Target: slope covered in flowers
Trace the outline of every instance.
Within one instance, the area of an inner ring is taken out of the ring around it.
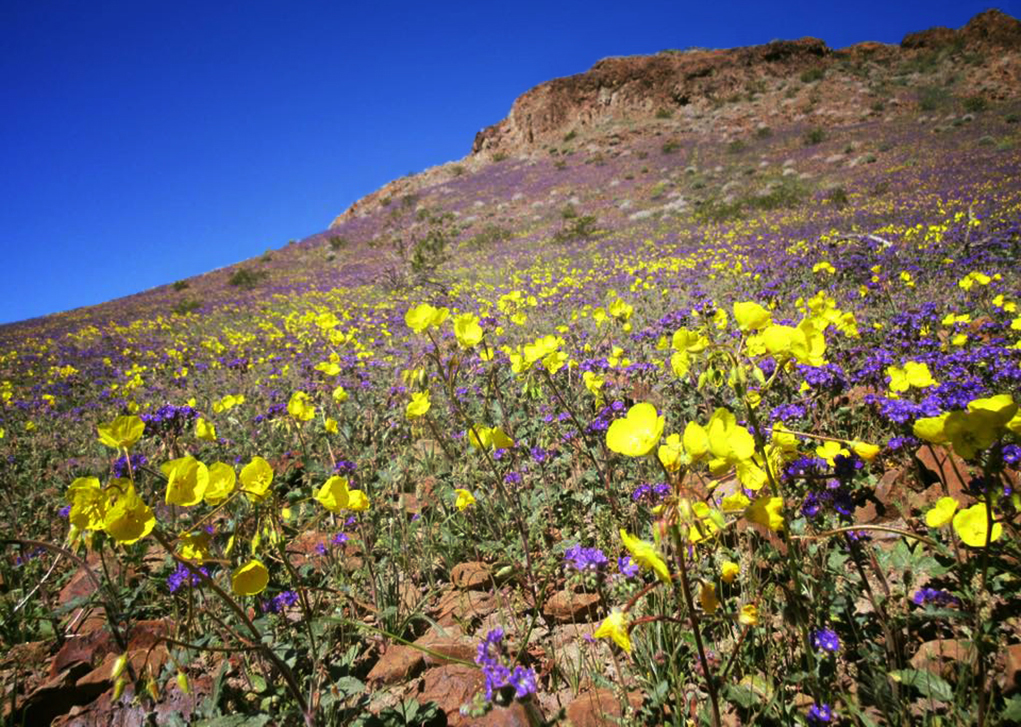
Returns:
[[[157,718],[170,699],[193,720],[237,713],[285,724],[528,723],[562,720],[586,698],[600,693],[627,723],[999,724],[1021,715],[1009,664],[1019,656],[1017,493],[1021,460],[1021,280],[1021,166],[1015,108],[996,108],[933,132],[926,122],[873,123],[806,140],[807,129],[781,130],[737,146],[654,138],[535,161],[505,160],[244,264],[128,299],[0,329],[0,452],[5,543],[2,633],[5,648],[37,641],[58,658],[90,612],[111,635],[108,649],[85,660],[102,689],[77,703]],[[6,699],[25,721],[41,715],[39,692],[11,681]],[[160,623],[159,650],[131,646],[135,624]],[[61,598],[59,586],[86,571],[99,582],[75,599]],[[465,688],[462,700],[433,687],[440,673]],[[387,668],[395,653],[420,662],[396,676]],[[955,661],[936,652],[953,642]]]

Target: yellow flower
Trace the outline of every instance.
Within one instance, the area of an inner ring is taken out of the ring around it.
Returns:
[[[689,353],[698,353],[704,350],[709,344],[709,340],[705,335],[690,331],[686,328],[679,328],[673,335],[671,341],[672,348],[677,351],[685,351]]]
[[[332,393],[332,397],[337,404],[342,403],[348,399],[348,393],[343,386],[337,386]]]
[[[232,589],[235,594],[241,596],[251,596],[262,592],[267,586],[269,578],[268,570],[262,562],[256,559],[252,560],[232,572]]]
[[[100,442],[106,446],[115,449],[130,449],[144,433],[145,423],[137,416],[131,416],[120,416],[106,424],[102,424],[97,427]]]
[[[913,432],[915,436],[925,441],[936,444],[942,444],[948,441],[945,431],[945,424],[949,414],[944,414],[937,417],[926,417],[916,420],[913,425]]]
[[[120,544],[129,545],[147,536],[152,530],[155,524],[155,517],[153,512],[140,498],[129,480],[119,480],[111,484],[111,488],[116,494],[112,503],[105,512],[103,529]]]
[[[726,583],[731,583],[736,579],[740,572],[740,567],[738,564],[731,561],[725,561],[721,567],[721,580]]]
[[[416,392],[412,394],[412,400],[407,404],[406,411],[406,416],[409,420],[423,416],[428,412],[431,406],[430,396],[428,392]]]
[[[405,315],[405,324],[416,333],[422,333],[432,327],[437,327],[445,321],[449,314],[448,308],[436,308],[428,304],[421,304],[408,310]]]
[[[463,511],[468,507],[475,504],[476,500],[470,491],[458,487],[455,491],[457,497],[455,503],[455,505],[459,511]]]
[[[270,464],[263,457],[255,456],[242,470],[240,476],[243,490],[248,498],[256,503],[263,500],[273,481],[274,473]]]
[[[347,477],[331,476],[322,486],[315,496],[316,500],[331,512],[339,512],[343,510],[362,511],[369,509],[369,501],[366,494],[360,490],[349,490]]]
[[[214,424],[201,417],[196,421],[195,434],[197,438],[213,442],[217,442],[217,437]]]
[[[816,263],[813,267],[812,272],[823,272],[831,275],[836,273],[836,269],[829,262],[825,262]]]
[[[783,500],[779,497],[762,497],[755,500],[745,511],[745,516],[748,520],[762,525],[773,531],[778,531],[783,528],[784,522],[782,514]]]
[[[486,449],[491,447],[494,449],[508,449],[514,446],[515,442],[498,426],[492,428],[480,425],[476,425],[468,430],[468,438],[471,445],[477,449]]]
[[[182,558],[189,560],[194,560],[200,563],[211,557],[209,546],[211,539],[211,535],[203,531],[195,533],[182,533],[179,537],[181,543],[181,547],[179,553]]]
[[[598,399],[602,396],[602,388],[605,383],[605,377],[590,371],[585,371],[582,376],[586,389],[594,396]]]
[[[167,504],[186,506],[193,506],[202,501],[209,479],[208,468],[192,456],[185,456],[166,463],[161,466],[161,470],[168,479],[165,498]]]
[[[307,393],[301,391],[297,391],[292,394],[287,406],[288,413],[298,422],[303,422],[311,420],[315,414],[315,407],[311,402]]]
[[[699,598],[702,608],[706,613],[711,615],[716,611],[720,604],[716,594],[715,584],[706,582],[702,584],[700,588]]]
[[[1002,527],[1000,523],[993,521],[991,533],[988,528],[986,503],[980,503],[956,513],[951,524],[963,543],[972,547],[986,547],[987,536],[990,543],[999,539],[1002,534]]]
[[[725,512],[733,512],[745,510],[751,502],[747,496],[739,490],[723,498],[720,504],[721,509]]]
[[[890,390],[896,392],[906,392],[910,387],[923,388],[936,385],[936,381],[932,377],[927,364],[909,361],[902,367],[890,366],[885,371],[891,377]]]
[[[699,460],[705,457],[709,452],[710,447],[708,434],[702,426],[695,422],[689,422],[686,426],[683,436],[683,447],[693,460]]]
[[[610,615],[606,618],[593,634],[594,638],[610,638],[622,648],[625,652],[630,653],[632,648],[629,633],[628,617],[626,613],[618,610],[613,610]]]
[[[835,457],[838,456],[850,457],[850,453],[847,449],[842,447],[840,443],[833,441],[826,441],[820,446],[816,447],[815,451],[817,456],[826,460],[831,467],[835,465]]]
[[[218,505],[225,501],[234,490],[236,482],[236,473],[232,466],[222,462],[216,462],[208,467],[208,482],[203,497],[206,503],[213,506]]]
[[[757,606],[753,604],[748,604],[743,606],[739,615],[738,619],[741,624],[747,626],[754,626],[758,625],[759,617]]]
[[[340,373],[341,368],[337,362],[329,361],[323,361],[315,366],[315,370],[321,371],[325,376],[336,376]]]
[[[940,528],[950,522],[958,508],[958,502],[952,497],[943,497],[938,500],[930,510],[926,513],[925,518],[927,526],[934,528]]]
[[[880,446],[860,441],[853,441],[850,446],[852,450],[858,457],[867,462],[871,462],[878,454],[881,450]]]
[[[754,440],[750,432],[745,428],[737,424],[735,415],[721,406],[715,410],[708,423],[707,431],[710,450],[715,457],[730,463],[734,463],[751,458],[754,453]]]
[[[684,464],[687,458],[681,440],[680,435],[675,433],[668,436],[666,440],[665,444],[659,446],[657,453],[659,460],[667,471],[672,472],[676,472]]]
[[[454,318],[454,330],[458,343],[465,348],[471,348],[480,343],[483,337],[483,331],[479,323],[479,318],[475,315],[471,313],[465,313]]]
[[[691,361],[689,353],[683,350],[674,352],[671,356],[670,363],[672,371],[676,377],[682,379],[687,376],[690,369]]]
[[[336,420],[330,417],[327,417],[324,422],[324,427],[325,431],[331,434],[337,434],[339,430],[338,425]]]
[[[632,457],[639,457],[648,454],[657,444],[662,434],[665,423],[664,417],[658,415],[654,405],[643,402],[631,406],[625,418],[614,421],[607,430],[606,445],[612,451]]]
[[[944,423],[943,432],[952,445],[954,452],[964,459],[972,459],[978,454],[988,448],[997,441],[1001,433],[1002,426],[1000,422],[1002,417],[995,413],[979,409],[972,412],[955,411],[948,414]]]
[[[108,500],[97,477],[79,477],[72,482],[65,496],[72,506],[69,515],[70,523],[81,531],[102,529]]]
[[[630,535],[623,527],[619,532],[622,541],[636,563],[645,569],[654,571],[657,577],[664,583],[668,583],[671,577],[666,564],[658,554],[653,544]]]
[[[738,323],[740,330],[745,332],[750,331],[756,331],[764,328],[771,323],[771,315],[768,310],[759,304],[754,302],[738,302],[733,305],[734,316]]]

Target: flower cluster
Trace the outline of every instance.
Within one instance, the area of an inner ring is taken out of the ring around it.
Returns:
[[[533,669],[517,665],[512,669],[505,665],[506,659],[503,648],[504,632],[502,628],[496,628],[489,631],[477,647],[476,663],[481,667],[485,678],[485,696],[487,701],[492,702],[496,694],[505,687],[513,687],[515,698],[522,699],[537,690],[536,675]]]

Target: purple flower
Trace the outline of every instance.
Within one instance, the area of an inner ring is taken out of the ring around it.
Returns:
[[[639,569],[638,565],[632,562],[630,556],[619,557],[617,562],[620,573],[624,576],[629,579],[636,577],[638,575]]]
[[[840,641],[836,632],[828,628],[817,630],[813,633],[812,640],[813,645],[817,650],[825,652],[836,653],[840,648]]]
[[[584,548],[580,544],[571,547],[566,550],[564,556],[567,566],[571,567],[575,570],[581,572],[590,571],[595,572],[607,565],[608,561],[604,553],[599,548]]]
[[[496,692],[505,687],[514,687],[515,697],[520,699],[537,691],[535,671],[519,665],[512,670],[503,663],[503,652],[502,643],[504,636],[504,630],[498,627],[489,631],[477,648],[476,662],[482,669],[485,679],[486,700],[491,702]]]
[[[959,605],[960,601],[945,590],[925,587],[916,591],[912,598],[913,602],[919,606],[924,606],[931,603],[936,606],[941,606],[946,607]]]
[[[508,484],[520,484],[522,478],[519,472],[508,472],[504,478],[504,482]]]
[[[814,703],[808,710],[807,717],[808,724],[812,727],[817,727],[821,725],[827,724],[832,721],[833,715],[832,708],[827,704]]]
[[[183,564],[179,564],[177,569],[171,575],[167,577],[166,582],[171,593],[175,592],[184,585],[194,586],[200,584],[201,580],[198,575],[194,574],[188,567]],[[204,575],[208,577],[209,573],[203,566],[197,569]]]
[[[62,518],[67,519],[71,510],[71,505],[65,505],[58,510],[58,515]]]

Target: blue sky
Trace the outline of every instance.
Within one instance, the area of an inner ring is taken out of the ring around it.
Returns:
[[[542,81],[584,71],[600,58],[695,46],[730,47],[814,35],[836,48],[866,39],[897,43],[905,33],[937,25],[957,27],[988,6],[985,2],[685,2],[477,2],[391,3],[291,2],[0,0],[0,154],[0,243],[4,284],[0,302],[0,324],[97,303],[230,264],[321,230],[350,203],[396,177],[467,155],[476,131],[505,117],[515,97]],[[996,6],[1017,18],[1021,10],[1014,0]]]

